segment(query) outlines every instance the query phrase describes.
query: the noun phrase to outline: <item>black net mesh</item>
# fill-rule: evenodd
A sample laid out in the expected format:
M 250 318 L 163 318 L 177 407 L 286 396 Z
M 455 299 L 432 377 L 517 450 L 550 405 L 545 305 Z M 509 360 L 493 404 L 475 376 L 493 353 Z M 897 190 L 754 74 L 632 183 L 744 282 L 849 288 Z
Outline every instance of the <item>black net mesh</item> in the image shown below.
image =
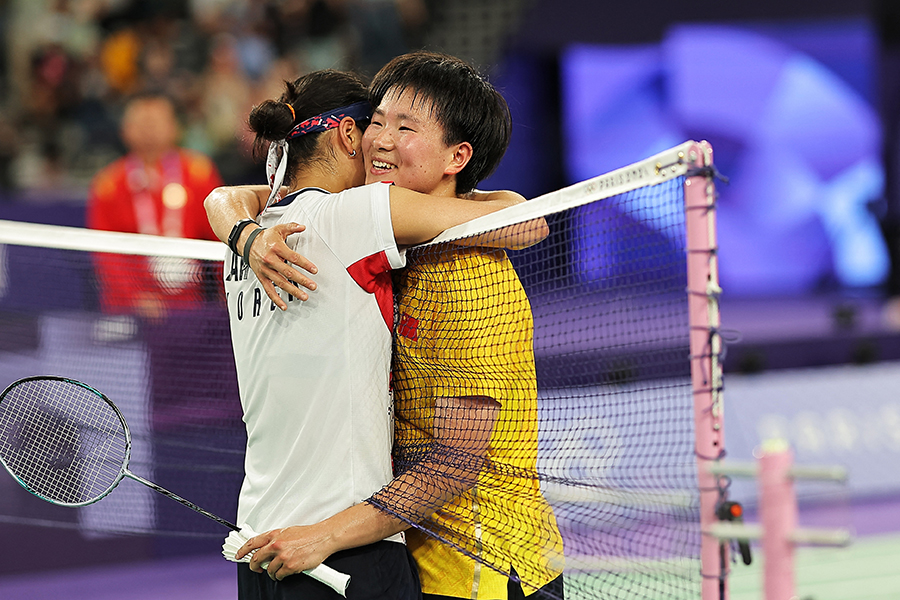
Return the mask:
M 480 586 L 491 579 L 473 563 L 519 577 L 526 594 L 543 587 L 565 571 L 566 598 L 685 598 L 699 595 L 699 525 L 689 354 L 682 178 L 546 216 L 549 236 L 527 249 L 511 251 L 446 243 L 418 248 L 408 253 L 408 267 L 397 275 L 398 323 L 394 347 L 395 469 L 400 478 L 374 496 L 372 503 L 416 525 L 409 535 L 426 586 Z M 517 228 L 503 241 L 504 229 L 494 233 L 507 247 L 541 234 L 539 220 Z M 561 595 L 551 583 L 547 596 Z
M 79 380 L 107 395 L 121 409 L 133 437 L 130 470 L 225 518 L 234 518 L 242 473 L 245 440 L 226 310 L 221 293 L 221 262 L 80 251 L 10 245 L 0 247 L 0 329 L 0 384 L 4 387 L 25 376 L 52 375 Z M 34 499 L 5 473 L 0 479 L 0 521 L 73 528 L 89 533 L 126 533 L 221 537 L 227 529 L 127 478 L 101 502 L 80 508 L 59 507 Z
M 376 494 L 370 501 L 414 525 L 407 536 L 426 583 L 449 578 L 464 587 L 480 581 L 483 595 L 496 577 L 520 579 L 526 594 L 564 574 L 566 598 L 697 598 L 700 586 L 698 497 L 690 377 L 682 177 L 547 215 L 482 239 L 420 247 L 408 252 L 408 267 L 396 276 L 397 311 L 394 364 L 396 481 Z M 105 392 L 122 410 L 133 434 L 131 470 L 227 519 L 234 519 L 245 441 L 226 311 L 221 292 L 221 263 L 4 246 L 0 282 L 0 385 L 36 374 L 70 376 Z M 102 531 L 222 536 L 223 527 L 126 479 L 102 503 L 72 510 L 36 501 L 10 478 L 0 478 L 0 520 Z M 541 234 L 545 224 L 549 232 L 542 241 L 524 249 L 506 251 L 484 246 L 513 231 L 512 246 Z M 562 595 L 552 584 L 549 597 Z

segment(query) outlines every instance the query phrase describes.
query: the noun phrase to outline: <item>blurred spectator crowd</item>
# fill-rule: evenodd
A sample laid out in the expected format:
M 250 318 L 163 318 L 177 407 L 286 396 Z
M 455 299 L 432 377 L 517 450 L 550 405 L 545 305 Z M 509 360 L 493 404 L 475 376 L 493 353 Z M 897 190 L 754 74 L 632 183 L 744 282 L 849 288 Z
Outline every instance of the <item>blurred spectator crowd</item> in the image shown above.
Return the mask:
M 281 93 L 283 79 L 292 79 L 305 71 L 323 68 L 353 69 L 370 76 L 393 56 L 420 45 L 430 22 L 430 0 L 0 0 L 0 191 L 1 198 L 33 194 L 83 198 L 90 179 L 99 169 L 123 153 L 118 126 L 124 101 L 141 92 L 163 92 L 175 101 L 183 130 L 182 146 L 205 153 L 214 160 L 227 184 L 263 182 L 261 167 L 250 159 L 246 117 L 252 104 Z

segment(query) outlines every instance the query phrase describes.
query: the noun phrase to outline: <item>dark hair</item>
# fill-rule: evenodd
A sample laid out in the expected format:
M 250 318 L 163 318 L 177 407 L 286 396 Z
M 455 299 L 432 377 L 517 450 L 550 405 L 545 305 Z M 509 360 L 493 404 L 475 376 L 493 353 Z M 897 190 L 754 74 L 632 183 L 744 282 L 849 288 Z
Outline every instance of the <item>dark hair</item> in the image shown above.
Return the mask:
M 331 70 L 319 70 L 302 76 L 292 82 L 285 81 L 285 91 L 278 100 L 267 100 L 252 109 L 249 116 L 249 127 L 255 134 L 253 149 L 256 158 L 266 157 L 270 142 L 284 139 L 297 124 L 326 111 L 367 100 L 367 91 L 364 82 L 354 73 Z M 298 136 L 288 141 L 289 149 L 285 183 L 290 183 L 292 176 L 298 168 L 321 158 L 316 153 L 321 132 Z M 368 123 L 357 123 L 362 129 Z
M 496 169 L 508 146 L 512 127 L 511 118 L 507 104 L 503 96 L 469 64 L 451 55 L 424 51 L 417 51 L 394 58 L 376 74 L 370 86 L 370 101 L 374 107 L 378 107 L 387 93 L 403 93 L 407 89 L 414 91 L 414 98 L 430 102 L 433 113 L 444 131 L 444 142 L 447 146 L 468 141 L 473 147 L 473 155 L 468 164 L 456 177 L 456 193 L 461 194 L 467 193 Z

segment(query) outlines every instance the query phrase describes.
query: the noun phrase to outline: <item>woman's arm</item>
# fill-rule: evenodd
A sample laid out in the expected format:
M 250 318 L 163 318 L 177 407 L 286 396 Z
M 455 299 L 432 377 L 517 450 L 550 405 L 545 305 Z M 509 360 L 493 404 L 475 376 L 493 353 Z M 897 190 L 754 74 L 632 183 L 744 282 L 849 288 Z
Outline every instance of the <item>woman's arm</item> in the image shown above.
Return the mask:
M 395 240 L 398 246 L 409 246 L 429 241 L 446 229 L 525 201 L 522 196 L 513 192 L 479 192 L 477 200 L 427 195 L 390 185 L 390 210 Z M 250 248 L 249 265 L 260 281 L 270 299 L 283 310 L 288 306 L 277 294 L 276 286 L 304 301 L 308 296 L 296 284 L 311 290 L 315 289 L 315 283 L 293 266 L 295 265 L 315 275 L 316 269 L 314 264 L 288 247 L 284 240 L 291 234 L 302 232 L 306 227 L 295 223 L 274 226 L 258 234 Z M 226 243 L 233 226 L 243 219 L 254 219 L 265 206 L 269 189 L 264 186 L 217 187 L 207 198 L 204 204 L 213 229 L 219 239 Z M 514 248 L 530 245 L 546 237 L 546 223 L 541 219 L 544 229 L 524 223 L 458 242 L 462 245 L 475 245 Z M 236 248 L 242 252 L 248 238 L 257 225 L 251 224 L 242 231 L 236 243 Z
M 298 285 L 314 291 L 317 285 L 294 265 L 314 275 L 318 270 L 313 263 L 289 247 L 285 242 L 287 236 L 305 231 L 305 226 L 295 223 L 286 223 L 269 228 L 258 234 L 250 249 L 250 265 L 270 299 L 284 311 L 288 304 L 277 294 L 276 286 L 301 300 L 305 300 L 309 297 Z M 234 225 L 244 219 L 256 219 L 263 209 L 268 198 L 269 188 L 265 186 L 216 187 L 205 199 L 204 204 L 213 231 L 220 240 L 226 243 Z M 235 245 L 241 253 L 246 242 L 253 230 L 260 227 L 251 223 L 243 229 Z
M 264 186 L 222 186 L 214 189 L 204 200 L 204 204 L 210 224 L 215 234 L 222 242 L 226 242 L 234 224 L 243 219 L 256 219 L 265 207 L 268 192 L 268 188 Z M 240 239 L 239 249 L 249 234 L 249 230 L 245 230 Z
M 498 193 L 490 198 L 478 201 L 454 197 L 431 196 L 395 186 L 390 187 L 391 217 L 395 239 L 398 245 L 403 246 L 413 245 L 429 241 L 448 228 L 523 202 L 524 198 L 517 194 L 509 193 Z
M 400 519 L 367 501 L 353 506 L 315 525 L 290 527 L 265 533 L 250 539 L 236 554 L 237 560 L 256 549 L 249 566 L 253 571 L 262 572 L 262 563 L 269 562 L 266 570 L 272 579 L 278 580 L 318 565 L 335 552 L 376 542 L 408 528 L 408 521 L 419 522 L 432 514 L 439 508 L 475 485 L 482 467 L 499 410 L 499 404 L 491 398 L 479 396 L 452 398 L 439 398 L 436 402 L 432 444 L 429 453 L 375 494 L 370 500 L 405 518 Z
M 549 227 L 544 217 L 540 217 L 478 235 L 453 241 L 452 243 L 463 246 L 478 246 L 516 250 L 527 248 L 544 240 L 549 234 Z M 506 190 L 500 191 L 487 191 L 473 190 L 465 198 L 477 201 L 488 201 L 507 198 L 519 198 L 521 203 L 527 200 L 516 192 Z

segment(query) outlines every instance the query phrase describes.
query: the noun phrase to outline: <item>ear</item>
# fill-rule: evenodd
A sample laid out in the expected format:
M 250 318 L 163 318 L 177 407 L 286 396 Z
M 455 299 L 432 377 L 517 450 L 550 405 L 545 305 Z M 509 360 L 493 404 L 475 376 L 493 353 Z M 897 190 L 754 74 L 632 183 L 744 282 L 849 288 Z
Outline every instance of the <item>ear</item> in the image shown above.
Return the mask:
M 337 134 L 335 137 L 336 143 L 341 151 L 348 155 L 352 154 L 359 149 L 361 138 L 361 132 L 356 126 L 354 119 L 350 117 L 344 117 L 337 128 Z
M 473 148 L 469 142 L 462 142 L 451 147 L 450 161 L 444 171 L 444 175 L 455 175 L 465 168 L 465 167 L 471 159 L 473 154 Z

